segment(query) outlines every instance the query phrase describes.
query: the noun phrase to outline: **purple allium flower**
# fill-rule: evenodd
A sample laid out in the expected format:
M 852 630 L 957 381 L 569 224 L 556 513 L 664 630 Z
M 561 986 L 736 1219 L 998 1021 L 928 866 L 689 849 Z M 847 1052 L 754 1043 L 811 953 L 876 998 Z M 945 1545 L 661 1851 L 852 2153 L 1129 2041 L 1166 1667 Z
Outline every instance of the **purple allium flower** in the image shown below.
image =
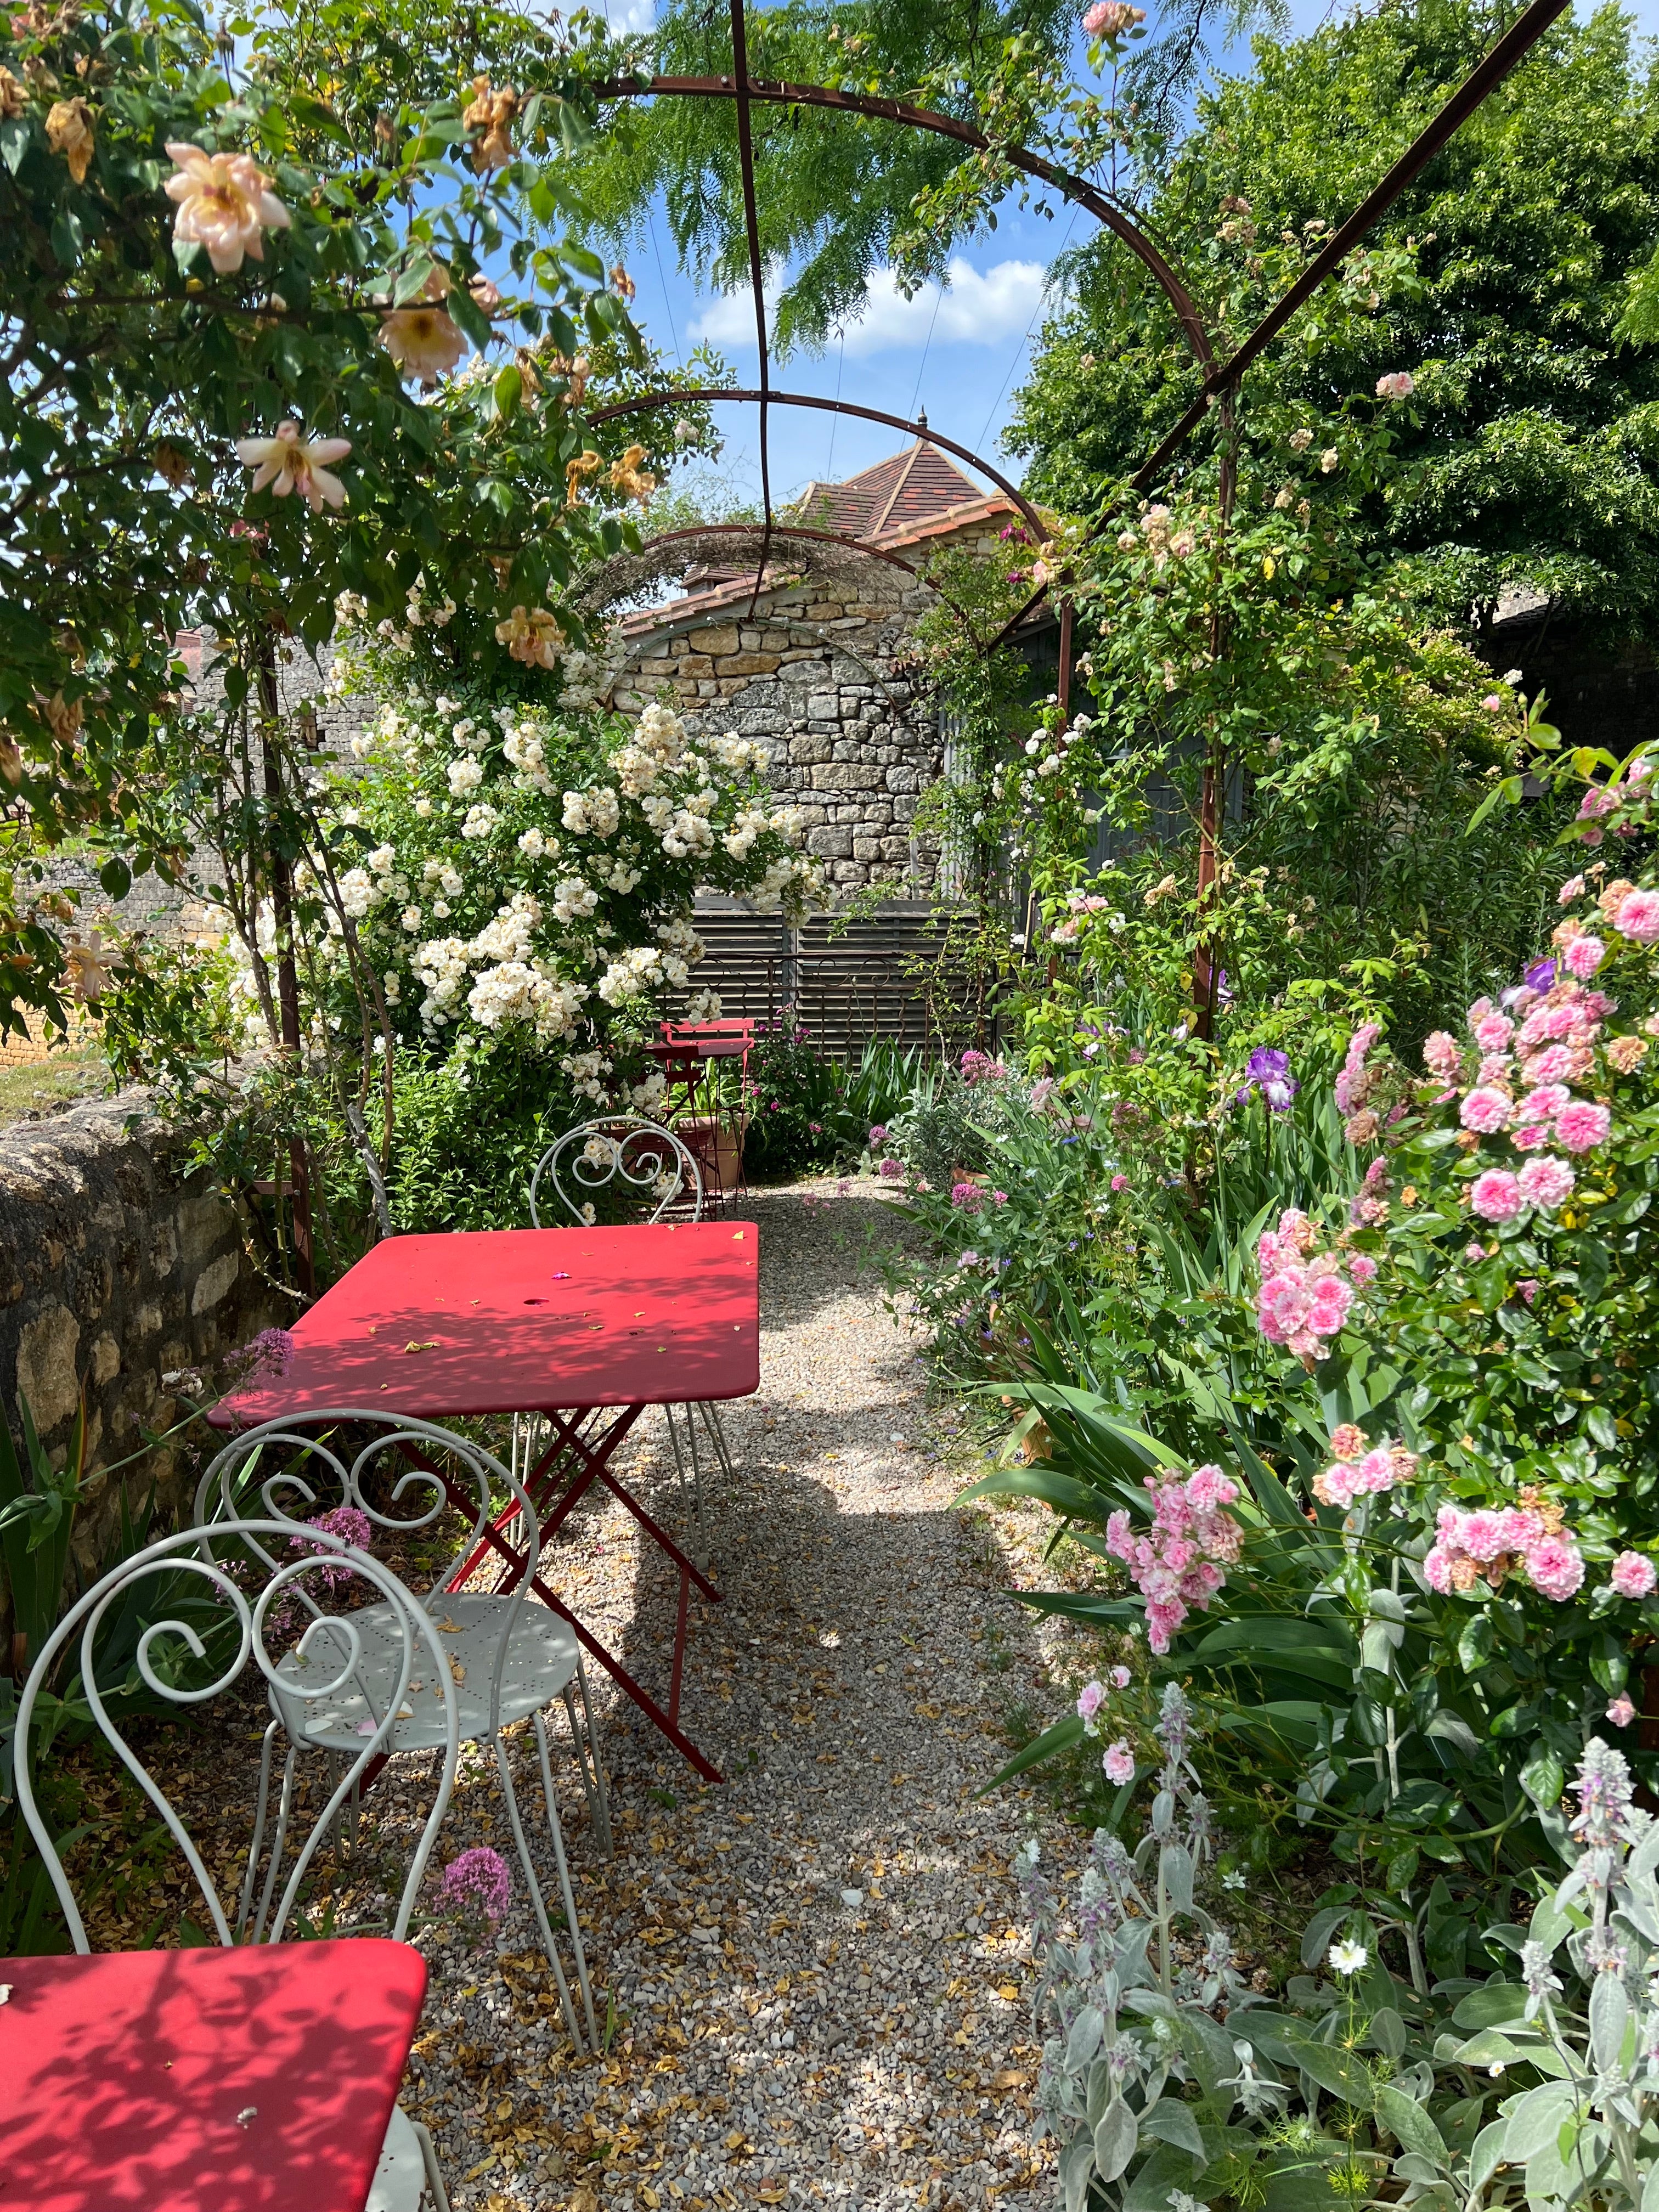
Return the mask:
M 1291 1076 L 1288 1054 L 1281 1049 L 1260 1046 L 1251 1052 L 1247 1064 L 1246 1080 L 1236 1093 L 1236 1103 L 1244 1103 L 1252 1091 L 1259 1089 L 1269 1109 L 1277 1114 L 1287 1113 L 1300 1084 Z
M 483 1846 L 466 1849 L 445 1869 L 440 1886 L 441 1905 L 464 1912 L 474 1905 L 480 1906 L 492 1923 L 499 1921 L 507 1911 L 512 1892 L 512 1878 L 505 1860 L 490 1847 Z
M 306 1525 L 337 1538 L 363 1551 L 372 1548 L 373 1526 L 365 1513 L 355 1507 L 343 1504 L 321 1515 L 311 1516 Z M 325 1547 L 298 1534 L 290 1539 L 290 1550 L 321 1553 L 329 1562 L 319 1570 L 319 1580 L 330 1589 L 351 1581 L 353 1570 L 343 1561 L 328 1553 Z
M 262 1331 L 232 1357 L 247 1362 L 245 1381 L 250 1382 L 279 1378 L 287 1372 L 295 1354 L 295 1341 L 290 1333 L 279 1328 L 270 1328 Z

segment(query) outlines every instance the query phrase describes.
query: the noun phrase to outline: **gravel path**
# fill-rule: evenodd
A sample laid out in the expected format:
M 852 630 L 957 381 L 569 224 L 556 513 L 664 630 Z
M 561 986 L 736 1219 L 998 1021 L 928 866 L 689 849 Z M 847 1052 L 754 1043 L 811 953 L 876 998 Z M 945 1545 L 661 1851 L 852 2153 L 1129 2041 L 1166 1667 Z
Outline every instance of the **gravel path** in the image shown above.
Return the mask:
M 922 1367 L 859 1255 L 896 1226 L 867 1185 L 829 1183 L 755 1197 L 747 1210 L 761 1224 L 763 1357 L 761 1394 L 727 1412 L 738 1494 L 715 1494 L 711 1518 L 721 1606 L 695 1607 L 682 1721 L 727 1778 L 707 1788 L 628 1705 L 602 1705 L 616 1826 L 616 1859 L 599 1861 L 567 1756 L 565 1816 L 595 1983 L 610 2010 L 606 2053 L 573 2062 L 521 1896 L 492 1957 L 428 1937 L 434 1979 L 404 2101 L 433 2127 L 457 2212 L 641 2204 L 649 2212 L 697 2212 L 813 2200 L 864 2208 L 1049 2206 L 1052 2155 L 1028 2150 L 1032 2075 L 1027 1966 L 1006 1869 L 1024 1813 L 1013 1792 L 974 1801 L 1006 1753 L 1000 1713 L 1047 1677 L 1029 1618 L 1007 1601 L 998 1523 L 951 1510 L 966 1469 L 946 1413 L 928 1413 Z M 559 1569 L 574 1602 L 659 1695 L 665 1692 L 676 1583 L 636 1551 L 627 1516 L 617 1508 L 584 1521 Z M 439 1850 L 504 1839 L 493 1776 L 471 1764 Z M 630 1462 L 645 1496 L 675 1511 L 671 1472 L 648 1436 Z

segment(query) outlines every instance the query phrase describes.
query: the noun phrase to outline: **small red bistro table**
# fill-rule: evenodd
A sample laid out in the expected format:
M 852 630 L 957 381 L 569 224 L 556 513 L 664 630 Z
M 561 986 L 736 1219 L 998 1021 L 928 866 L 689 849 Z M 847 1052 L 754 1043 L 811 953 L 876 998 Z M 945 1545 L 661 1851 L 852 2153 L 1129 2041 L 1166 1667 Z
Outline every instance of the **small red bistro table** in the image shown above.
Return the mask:
M 751 1395 L 759 1385 L 758 1231 L 753 1222 L 719 1222 L 404 1236 L 380 1242 L 293 1326 L 294 1353 L 286 1370 L 222 1403 L 210 1416 L 218 1426 L 243 1426 L 341 1407 L 374 1408 L 425 1419 L 536 1413 L 550 1421 L 551 1442 L 525 1481 L 549 1539 L 596 1481 L 613 1493 L 678 1569 L 679 1586 L 668 1704 L 660 1706 L 538 1573 L 532 1586 L 572 1627 L 585 1648 L 706 1780 L 721 1778 L 678 1723 L 691 1586 L 713 1602 L 721 1594 L 611 1471 L 611 1455 L 647 1407 Z M 490 1548 L 516 1566 L 509 1512 L 459 1567 L 450 1587 L 461 1588 Z
M 0 2209 L 18 2212 L 363 2212 L 419 2016 L 428 1972 L 420 1954 L 403 1942 L 357 1939 L 0 1960 Z

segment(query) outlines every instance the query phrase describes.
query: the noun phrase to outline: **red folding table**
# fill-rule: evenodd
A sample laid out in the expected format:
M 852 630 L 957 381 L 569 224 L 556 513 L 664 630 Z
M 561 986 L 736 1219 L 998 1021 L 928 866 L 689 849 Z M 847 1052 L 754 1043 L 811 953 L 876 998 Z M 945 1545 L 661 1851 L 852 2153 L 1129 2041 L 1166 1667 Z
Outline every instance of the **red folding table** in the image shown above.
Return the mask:
M 422 1954 L 404 1943 L 365 1938 L 0 1960 L 0 2208 L 15 2212 L 363 2212 L 418 2020 L 428 1974 Z
M 294 1325 L 294 1354 L 285 1370 L 222 1402 L 211 1419 L 227 1427 L 343 1407 L 373 1408 L 426 1419 L 532 1413 L 548 1419 L 552 1440 L 526 1480 L 546 1542 L 596 1481 L 616 1497 L 678 1570 L 679 1583 L 668 1703 L 659 1705 L 538 1572 L 532 1587 L 572 1627 L 585 1648 L 706 1780 L 721 1777 L 678 1725 L 690 1588 L 718 1603 L 720 1592 L 621 1481 L 610 1464 L 617 1448 L 648 1407 L 748 1396 L 759 1388 L 758 1232 L 753 1222 L 719 1222 L 405 1236 L 380 1242 Z M 510 1511 L 459 1567 L 450 1586 L 459 1589 L 492 1549 L 519 1572 L 526 1563 L 513 1549 Z

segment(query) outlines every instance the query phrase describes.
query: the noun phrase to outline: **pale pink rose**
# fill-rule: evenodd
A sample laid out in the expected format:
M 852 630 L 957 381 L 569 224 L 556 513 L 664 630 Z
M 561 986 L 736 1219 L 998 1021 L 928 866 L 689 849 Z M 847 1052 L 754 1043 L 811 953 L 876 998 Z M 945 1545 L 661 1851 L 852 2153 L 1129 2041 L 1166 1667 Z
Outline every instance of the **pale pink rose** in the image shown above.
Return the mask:
M 1409 372 L 1395 371 L 1386 374 L 1378 379 L 1376 387 L 1376 393 L 1378 398 L 1392 401 L 1403 399 L 1410 395 L 1414 389 L 1414 379 Z
M 1471 1241 L 1463 1249 L 1462 1256 L 1467 1264 L 1478 1265 L 1487 1256 L 1483 1245 L 1477 1241 Z
M 1576 1100 L 1562 1109 L 1556 1118 L 1555 1129 L 1558 1139 L 1570 1152 L 1581 1153 L 1594 1149 L 1606 1140 L 1611 1127 L 1610 1109 L 1591 1102 Z
M 1477 1176 L 1471 1188 L 1471 1203 L 1475 1212 L 1486 1219 L 1499 1223 L 1513 1220 L 1521 1210 L 1522 1201 L 1516 1177 L 1507 1170 L 1490 1170 Z
M 1079 1717 L 1083 1719 L 1086 1726 L 1092 1722 L 1105 1700 L 1105 1689 L 1098 1680 L 1093 1680 L 1085 1686 L 1077 1698 L 1076 1709 Z
M 1102 1765 L 1107 1778 L 1115 1784 L 1122 1785 L 1133 1780 L 1135 1771 L 1135 1760 L 1126 1740 L 1120 1738 L 1109 1746 L 1103 1755 Z M 1153 1650 L 1159 1647 L 1154 1642 Z
M 1518 1279 L 1515 1285 L 1516 1291 L 1528 1308 L 1534 1304 L 1540 1285 L 1537 1279 Z
M 1501 1131 L 1513 1117 L 1513 1103 L 1502 1091 L 1488 1088 L 1477 1088 L 1468 1092 L 1463 1100 L 1460 1110 L 1460 1121 L 1464 1127 L 1483 1134 Z
M 337 438 L 303 439 L 295 422 L 284 421 L 273 437 L 237 441 L 235 450 L 242 465 L 256 471 L 250 489 L 255 493 L 269 485 L 276 497 L 297 491 L 315 514 L 325 504 L 337 509 L 346 502 L 344 484 L 325 466 L 351 452 L 351 441 Z
M 1503 1527 L 1498 1514 L 1490 1510 L 1476 1510 L 1464 1516 L 1459 1533 L 1460 1547 L 1480 1563 L 1487 1564 L 1504 1550 Z
M 1564 906 L 1572 902 L 1583 896 L 1585 889 L 1585 879 L 1583 874 L 1577 874 L 1570 878 L 1562 886 L 1558 895 L 1558 903 Z
M 1473 1032 L 1475 1042 L 1483 1052 L 1494 1053 L 1501 1051 L 1507 1044 L 1514 1031 L 1515 1024 L 1508 1017 L 1498 1013 L 1492 1013 L 1486 1016 L 1475 1024 Z
M 1364 1254 L 1356 1254 L 1350 1261 L 1350 1274 L 1355 1282 L 1363 1284 L 1372 1279 L 1377 1273 L 1377 1264 L 1374 1258 Z
M 1659 1571 L 1649 1558 L 1633 1551 L 1626 1550 L 1619 1553 L 1612 1564 L 1609 1577 L 1611 1586 L 1620 1596 L 1630 1599 L 1639 1599 L 1649 1595 L 1659 1583 Z
M 1148 1601 L 1146 1614 L 1149 1648 L 1156 1656 L 1167 1654 L 1173 1637 L 1185 1622 L 1188 1609 L 1178 1597 Z
M 1561 1084 L 1540 1085 L 1521 1101 L 1518 1111 L 1524 1119 L 1549 1121 L 1571 1102 L 1572 1094 Z
M 1113 1686 L 1120 1690 L 1128 1687 L 1133 1679 L 1131 1671 L 1127 1666 L 1116 1665 L 1109 1669 L 1109 1678 Z
M 1183 1486 L 1187 1500 L 1195 1510 L 1208 1510 L 1234 1503 L 1239 1495 L 1237 1485 L 1226 1476 L 1218 1466 L 1207 1464 L 1196 1468 Z
M 1528 1122 L 1521 1125 L 1510 1133 L 1511 1143 L 1518 1149 L 1523 1151 L 1535 1150 L 1547 1141 L 1552 1132 L 1547 1122 Z
M 1528 1578 L 1543 1595 L 1559 1602 L 1570 1598 L 1583 1584 L 1585 1571 L 1582 1556 L 1571 1536 L 1562 1532 L 1540 1537 L 1524 1554 Z
M 1519 1172 L 1517 1182 L 1521 1195 L 1528 1204 L 1552 1211 L 1563 1204 L 1571 1194 L 1577 1182 L 1573 1170 L 1564 1162 L 1551 1155 L 1542 1155 L 1527 1161 Z
M 1659 941 L 1659 892 L 1635 890 L 1620 902 L 1614 918 L 1614 926 L 1620 934 L 1640 945 L 1650 947 Z
M 1424 1577 L 1431 1589 L 1441 1594 L 1448 1594 L 1452 1588 L 1451 1571 L 1452 1553 L 1437 1542 L 1425 1556 L 1423 1562 Z
M 1534 1057 L 1524 1066 L 1523 1073 L 1528 1081 L 1537 1086 L 1553 1085 L 1569 1073 L 1573 1063 L 1572 1051 L 1565 1044 L 1554 1043 Z
M 1565 949 L 1563 957 L 1571 974 L 1579 980 L 1587 981 L 1595 971 L 1605 957 L 1606 948 L 1602 940 L 1588 933 L 1574 939 Z
M 1628 1727 L 1636 1717 L 1636 1707 L 1627 1693 L 1622 1692 L 1607 1705 L 1605 1717 L 1615 1726 L 1621 1729 Z
M 211 155 L 191 143 L 168 142 L 166 149 L 178 173 L 165 182 L 164 191 L 179 204 L 173 233 L 176 241 L 204 245 L 211 264 L 217 274 L 233 273 L 241 268 L 245 256 L 263 262 L 262 229 L 289 227 L 289 210 L 269 190 L 270 180 L 246 154 Z
M 1508 702 L 1501 694 L 1491 693 L 1484 696 L 1481 702 L 1481 705 L 1484 710 L 1492 714 L 1498 714 L 1503 712 Z
M 1424 1041 L 1423 1055 L 1425 1066 L 1431 1073 L 1443 1081 L 1453 1079 L 1461 1070 L 1462 1060 L 1462 1050 L 1455 1039 L 1444 1030 L 1433 1032 Z

